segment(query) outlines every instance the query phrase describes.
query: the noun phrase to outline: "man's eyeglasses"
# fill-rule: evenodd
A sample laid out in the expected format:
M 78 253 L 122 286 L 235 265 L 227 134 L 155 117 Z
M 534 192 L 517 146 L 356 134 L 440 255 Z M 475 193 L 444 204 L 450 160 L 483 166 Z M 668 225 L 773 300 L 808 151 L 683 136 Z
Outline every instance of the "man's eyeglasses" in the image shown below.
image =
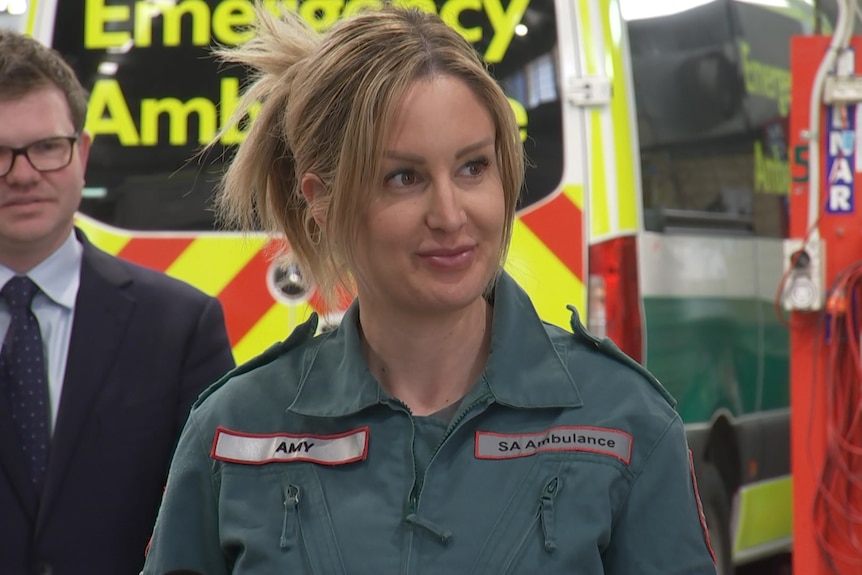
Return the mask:
M 16 148 L 0 146 L 0 177 L 7 175 L 11 170 L 17 156 L 24 156 L 35 170 L 42 172 L 48 172 L 62 169 L 70 164 L 73 153 L 73 147 L 79 136 L 75 135 L 46 138 L 20 148 Z

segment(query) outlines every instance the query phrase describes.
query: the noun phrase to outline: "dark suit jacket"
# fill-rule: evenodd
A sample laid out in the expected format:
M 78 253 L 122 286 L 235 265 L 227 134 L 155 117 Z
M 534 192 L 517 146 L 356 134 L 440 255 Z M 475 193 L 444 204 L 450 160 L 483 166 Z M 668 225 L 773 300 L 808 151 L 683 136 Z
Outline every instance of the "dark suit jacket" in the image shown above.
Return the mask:
M 5 400 L 0 393 L 0 575 L 137 575 L 143 565 L 145 549 L 156 517 L 173 449 L 192 403 L 200 391 L 234 366 L 221 307 L 217 300 L 184 283 L 111 256 L 95 248 L 78 232 L 84 248 L 79 292 L 77 296 L 68 359 L 43 493 L 38 497 L 30 483 Z

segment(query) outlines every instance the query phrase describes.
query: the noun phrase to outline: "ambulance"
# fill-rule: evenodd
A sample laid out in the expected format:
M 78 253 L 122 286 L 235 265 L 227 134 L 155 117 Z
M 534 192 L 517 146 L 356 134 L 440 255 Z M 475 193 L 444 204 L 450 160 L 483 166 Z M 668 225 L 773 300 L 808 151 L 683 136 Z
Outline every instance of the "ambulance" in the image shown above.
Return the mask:
M 722 575 L 742 564 L 792 549 L 792 506 L 789 455 L 788 332 L 776 297 L 783 270 L 782 241 L 788 234 L 788 136 L 790 36 L 821 31 L 828 21 L 807 0 L 396 0 L 401 4 L 436 12 L 476 47 L 510 98 L 529 163 L 507 268 L 530 294 L 543 318 L 568 328 L 568 304 L 576 305 L 594 333 L 607 336 L 655 373 L 674 397 L 687 428 L 703 506 Z M 247 77 L 242 69 L 220 66 L 209 52 L 214 45 L 233 46 L 246 40 L 253 15 L 252 0 L 0 0 L 0 25 L 25 31 L 64 54 L 91 93 L 87 128 L 94 138 L 78 224 L 101 249 L 189 282 L 222 300 L 236 361 L 243 362 L 286 334 L 314 311 L 335 322 L 341 310 L 327 308 L 300 267 L 275 268 L 270 262 L 280 240 L 218 230 L 210 208 L 213 189 L 234 146 L 244 138 L 248 123 L 224 133 L 215 149 L 199 153 L 231 115 Z M 295 10 L 319 31 L 379 0 L 265 0 L 266 8 Z

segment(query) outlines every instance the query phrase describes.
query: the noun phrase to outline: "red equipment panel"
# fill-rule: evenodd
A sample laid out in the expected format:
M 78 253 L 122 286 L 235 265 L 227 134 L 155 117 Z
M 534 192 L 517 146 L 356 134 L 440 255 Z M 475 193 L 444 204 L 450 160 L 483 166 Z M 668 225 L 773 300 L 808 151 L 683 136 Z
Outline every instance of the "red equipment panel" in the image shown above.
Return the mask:
M 820 139 L 820 212 L 816 227 L 825 243 L 826 306 L 823 312 L 792 312 L 791 317 L 791 464 L 794 488 L 794 547 L 793 572 L 806 575 L 862 574 L 862 400 L 859 335 L 856 307 L 862 308 L 862 291 L 856 283 L 856 269 L 862 260 L 862 157 L 858 137 L 860 104 L 821 106 Z M 790 163 L 792 180 L 790 194 L 790 237 L 799 240 L 808 237 L 809 166 L 808 141 L 802 136 L 809 128 L 811 90 L 818 67 L 826 54 L 830 37 L 794 37 L 791 47 L 792 101 L 790 119 Z M 862 38 L 852 38 L 856 75 L 862 70 Z

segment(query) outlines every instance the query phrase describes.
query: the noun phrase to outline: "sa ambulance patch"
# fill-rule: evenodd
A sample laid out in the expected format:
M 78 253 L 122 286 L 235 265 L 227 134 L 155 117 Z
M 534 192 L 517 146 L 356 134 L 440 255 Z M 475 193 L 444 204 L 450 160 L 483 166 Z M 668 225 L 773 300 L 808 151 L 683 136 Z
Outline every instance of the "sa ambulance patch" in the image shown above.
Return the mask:
M 581 426 L 559 426 L 537 433 L 503 434 L 493 432 L 477 431 L 475 442 L 475 457 L 479 459 L 507 459 L 530 456 L 538 453 L 552 451 L 578 451 L 589 452 L 613 457 L 628 465 L 630 461 L 633 440 L 631 435 L 620 430 L 605 428 Z

